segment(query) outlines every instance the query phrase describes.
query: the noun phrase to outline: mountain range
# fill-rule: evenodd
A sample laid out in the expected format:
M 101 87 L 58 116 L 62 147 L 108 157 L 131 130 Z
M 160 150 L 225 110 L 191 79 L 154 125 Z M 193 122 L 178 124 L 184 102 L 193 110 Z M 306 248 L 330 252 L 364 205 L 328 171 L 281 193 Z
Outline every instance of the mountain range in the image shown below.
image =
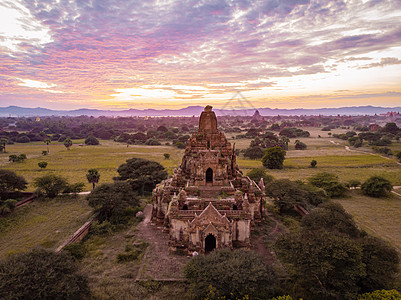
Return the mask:
M 162 110 L 150 109 L 132 109 L 116 111 L 110 110 L 88 109 L 84 108 L 75 110 L 53 110 L 45 108 L 27 108 L 16 106 L 9 106 L 7 107 L 0 107 L 0 117 L 10 117 L 49 116 L 79 116 L 84 115 L 97 117 L 102 116 L 194 116 L 199 116 L 205 107 L 199 106 L 189 106 L 185 108 L 175 110 L 167 109 Z M 389 112 L 401 112 L 401 107 L 378 107 L 377 106 L 359 106 L 332 108 L 302 109 L 279 109 L 263 108 L 241 109 L 234 110 L 230 109 L 214 109 L 216 115 L 221 116 L 227 115 L 236 116 L 252 116 L 257 109 L 262 116 L 291 115 L 366 115 L 383 114 Z

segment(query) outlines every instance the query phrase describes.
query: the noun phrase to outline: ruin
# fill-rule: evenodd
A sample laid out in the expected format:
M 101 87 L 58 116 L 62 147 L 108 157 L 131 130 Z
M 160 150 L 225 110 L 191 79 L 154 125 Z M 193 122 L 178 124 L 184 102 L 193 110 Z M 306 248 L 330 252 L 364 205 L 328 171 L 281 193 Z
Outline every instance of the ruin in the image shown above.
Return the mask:
M 218 130 L 216 116 L 211 106 L 206 106 L 200 117 L 198 131 L 188 140 L 183 158 L 180 166 L 174 170 L 174 175 L 157 185 L 153 192 L 153 220 L 164 224 L 164 229 L 169 233 L 170 245 L 174 248 L 185 248 L 191 251 L 207 252 L 217 248 L 250 247 L 250 235 L 255 221 L 261 218 L 263 210 L 264 194 L 264 187 L 263 180 L 257 184 L 239 170 L 236 160 L 235 143 L 233 148 L 223 133 Z

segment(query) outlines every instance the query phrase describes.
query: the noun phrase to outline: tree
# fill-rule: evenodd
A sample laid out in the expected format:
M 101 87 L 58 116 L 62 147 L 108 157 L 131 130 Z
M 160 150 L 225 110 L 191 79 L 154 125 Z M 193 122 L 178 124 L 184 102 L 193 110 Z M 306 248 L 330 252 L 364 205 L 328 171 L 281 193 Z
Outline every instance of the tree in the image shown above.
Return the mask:
M 72 145 L 73 144 L 71 139 L 70 138 L 66 138 L 63 143 L 64 145 L 67 149 L 68 150 L 70 150 L 70 148 Z
M 49 153 L 45 150 L 42 151 L 42 156 L 45 156 Z
M 0 262 L 0 299 L 90 299 L 90 294 L 87 279 L 78 273 L 78 267 L 74 261 L 68 253 L 64 252 L 57 254 L 53 251 L 49 251 L 38 249 L 14 255 Z
M 311 168 L 315 168 L 317 164 L 317 161 L 316 160 L 312 160 L 310 164 Z
M 380 176 L 372 176 L 361 185 L 361 189 L 363 193 L 364 194 L 373 197 L 383 197 L 387 195 L 392 189 L 392 184 L 386 179 Z
M 273 176 L 266 173 L 266 169 L 262 167 L 261 168 L 257 168 L 253 169 L 247 173 L 247 176 L 253 180 L 258 184 L 261 178 L 263 178 L 264 184 L 266 184 L 274 180 Z
M 286 179 L 279 179 L 271 182 L 266 185 L 266 195 L 272 198 L 274 203 L 279 209 L 280 213 L 284 213 L 288 212 L 292 210 L 295 204 L 301 204 L 307 201 L 307 194 L 305 190 L 301 188 L 299 184 L 293 181 Z
M 34 179 L 34 185 L 38 190 L 39 193 L 44 195 L 44 196 L 49 198 L 53 198 L 60 194 L 67 186 L 68 184 L 66 180 L 62 177 L 57 175 L 52 174 L 48 174 L 41 177 L 37 178 Z
M 134 190 L 140 191 L 141 195 L 145 192 L 150 192 L 155 188 L 156 184 L 167 178 L 167 173 L 162 165 L 156 162 L 140 158 L 133 158 L 128 160 L 123 164 L 118 167 L 117 171 L 120 176 L 114 179 L 119 180 L 128 180 L 131 184 Z
M 12 193 L 16 191 L 21 191 L 26 189 L 28 184 L 24 177 L 18 175 L 14 172 L 9 170 L 0 169 L 0 198 L 2 199 L 6 199 L 10 193 Z
M 273 291 L 277 280 L 273 269 L 267 267 L 263 259 L 257 255 L 253 251 L 224 249 L 214 251 L 208 255 L 200 255 L 193 257 L 185 267 L 185 275 L 191 286 L 191 290 L 195 297 L 200 298 L 205 298 L 210 290 L 210 286 L 213 286 L 216 297 L 226 297 L 229 299 L 236 299 L 241 298 L 247 295 L 251 299 L 266 299 L 269 295 L 273 297 Z
M 361 239 L 360 244 L 362 248 L 362 260 L 366 267 L 366 275 L 359 281 L 359 285 L 362 289 L 362 292 L 372 292 L 372 291 L 385 288 L 386 289 L 393 287 L 394 280 L 398 272 L 398 268 L 400 260 L 397 250 L 388 243 L 381 239 L 368 235 Z
M 339 182 L 337 176 L 333 174 L 325 172 L 322 172 L 308 178 L 309 183 L 317 187 L 324 189 L 331 198 L 344 196 L 343 195 L 346 193 L 347 189 L 344 184 Z
M 103 184 L 96 187 L 87 197 L 89 205 L 94 208 L 94 211 L 99 214 L 97 219 L 102 222 L 106 220 L 114 224 L 127 223 L 127 209 L 136 207 L 139 205 L 139 201 L 128 182 L 117 181 L 116 183 Z
M 168 153 L 164 153 L 164 159 L 170 159 L 170 154 Z
M 40 162 L 39 161 L 38 165 L 41 169 L 45 169 L 47 167 L 48 163 L 44 161 Z
M 99 140 L 95 137 L 92 135 L 88 136 L 85 140 L 85 144 L 88 145 L 99 145 Z
M 359 289 L 357 283 L 359 279 L 365 275 L 365 269 L 362 260 L 362 250 L 358 243 L 346 236 L 323 230 L 312 231 L 308 230 L 303 230 L 284 235 L 278 239 L 275 248 L 280 260 L 287 264 L 287 267 L 294 281 L 294 286 L 302 298 L 311 299 L 355 299 Z
M 255 147 L 250 147 L 246 149 L 245 148 L 244 155 L 245 157 L 249 157 L 251 159 L 261 159 L 263 157 L 264 153 L 261 147 L 257 146 L 253 146 Z
M 51 143 L 51 139 L 50 138 L 46 138 L 44 141 L 44 142 L 47 146 L 47 153 L 49 153 L 49 144 Z
M 0 138 L 0 152 L 2 152 L 6 153 L 6 145 L 8 142 L 9 141 L 5 138 Z
M 89 183 L 92 183 L 93 187 L 93 189 L 95 189 L 95 185 L 99 182 L 100 176 L 100 175 L 97 169 L 91 168 L 93 169 L 89 169 L 87 175 L 86 173 L 86 177 Z
M 308 230 L 313 230 L 324 229 L 328 231 L 335 231 L 346 234 L 351 237 L 359 237 L 360 232 L 352 216 L 345 211 L 341 204 L 332 202 L 324 203 L 313 209 L 309 215 L 305 215 L 302 219 L 301 224 L 304 227 Z
M 284 160 L 285 159 L 286 151 L 281 149 L 281 147 L 277 146 L 276 146 L 266 150 L 264 155 L 262 159 L 262 162 L 265 167 L 269 169 L 282 169 Z

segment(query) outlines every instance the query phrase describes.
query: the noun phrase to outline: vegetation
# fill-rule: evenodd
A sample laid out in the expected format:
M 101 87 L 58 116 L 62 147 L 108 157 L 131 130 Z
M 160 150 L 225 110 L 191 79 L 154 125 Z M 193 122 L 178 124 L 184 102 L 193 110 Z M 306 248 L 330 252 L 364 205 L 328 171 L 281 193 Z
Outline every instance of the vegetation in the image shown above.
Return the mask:
M 117 180 L 127 180 L 131 184 L 133 189 L 140 192 L 143 195 L 145 191 L 149 193 L 155 188 L 156 184 L 167 178 L 167 173 L 162 165 L 156 162 L 145 159 L 139 158 L 133 158 L 128 160 L 123 164 L 118 167 L 117 171 L 120 176 L 115 178 Z
M 243 297 L 247 295 L 252 299 L 266 299 L 266 297 L 272 296 L 277 282 L 275 271 L 271 267 L 267 267 L 263 259 L 251 251 L 223 249 L 224 250 L 216 250 L 206 256 L 200 255 L 193 257 L 189 263 L 185 266 L 185 275 L 190 284 L 193 295 L 197 298 L 202 298 L 208 295 L 210 286 L 215 287 L 215 295 L 218 297 L 227 297 L 227 299 L 234 299 Z
M 93 168 L 91 169 L 89 169 L 87 175 L 86 173 L 86 177 L 88 181 L 88 182 L 92 184 L 92 189 L 95 189 L 96 184 L 98 183 L 100 179 L 100 175 L 97 169 Z
M 266 173 L 266 169 L 264 168 L 255 168 L 248 172 L 246 175 L 253 180 L 254 180 L 257 185 L 262 177 L 265 185 L 270 182 L 274 180 L 273 176 L 270 175 Z
M 78 267 L 69 255 L 65 253 L 57 254 L 51 251 L 41 250 L 37 249 L 24 253 L 14 255 L 5 260 L 0 262 L 0 298 L 9 299 L 89 299 L 90 295 L 89 289 L 86 278 L 78 273 Z
M 114 224 L 123 224 L 128 222 L 128 220 L 137 212 L 133 209 L 139 206 L 139 201 L 130 184 L 126 182 L 118 182 L 108 184 L 102 184 L 97 187 L 87 196 L 88 204 L 94 208 L 95 213 L 98 213 L 98 218 L 101 222 L 108 221 Z
M 344 184 L 339 182 L 337 176 L 331 173 L 323 172 L 321 172 L 309 178 L 308 177 L 308 182 L 312 185 L 325 190 L 329 196 L 330 197 L 332 198 L 344 196 L 345 192 L 346 194 L 347 189 Z
M 17 155 L 13 154 L 9 156 L 9 161 L 12 162 L 21 162 L 27 159 L 27 158 L 26 154 L 21 154 Z
M 47 174 L 34 180 L 34 186 L 37 188 L 37 192 L 42 195 L 49 198 L 54 198 L 60 194 L 61 192 L 65 190 L 68 185 L 68 183 L 63 177 L 53 174 Z
M 27 182 L 23 177 L 18 175 L 14 172 L 9 170 L 0 169 L 0 199 L 5 199 L 10 196 L 8 195 L 16 191 L 22 191 L 26 189 L 27 187 Z
M 45 169 L 47 167 L 48 163 L 45 161 L 41 161 L 43 162 L 39 162 L 38 165 L 41 169 Z
M 95 137 L 92 135 L 91 135 L 85 139 L 85 144 L 88 145 L 99 145 L 99 140 Z
M 373 176 L 370 178 L 362 184 L 361 189 L 364 194 L 373 197 L 383 197 L 387 195 L 392 189 L 392 185 L 391 185 L 390 181 L 380 176 Z
M 317 163 L 317 161 L 316 160 L 312 160 L 310 164 L 311 167 L 314 168 L 316 167 Z
M 286 153 L 286 151 L 281 149 L 281 147 L 277 146 L 276 147 L 268 148 L 270 149 L 266 150 L 264 155 L 262 159 L 263 166 L 264 166 L 269 169 L 282 169 Z
M 63 143 L 64 145 L 67 149 L 68 150 L 70 150 L 70 148 L 72 145 L 73 144 L 71 139 L 70 138 L 66 138 Z

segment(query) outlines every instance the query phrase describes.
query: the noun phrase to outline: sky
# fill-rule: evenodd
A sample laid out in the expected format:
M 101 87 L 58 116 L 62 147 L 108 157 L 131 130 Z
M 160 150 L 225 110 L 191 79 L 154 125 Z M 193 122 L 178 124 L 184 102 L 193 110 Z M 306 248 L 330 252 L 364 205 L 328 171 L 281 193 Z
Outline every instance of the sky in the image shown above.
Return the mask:
M 371 105 L 393 107 L 401 105 L 401 0 L 238 0 L 178 0 L 0 0 L 0 108 L 10 105 L 56 109 L 96 108 L 113 110 L 135 108 L 175 109 L 195 105 L 212 105 L 218 108 L 241 108 L 245 106 L 279 108 L 314 108 Z M 249 101 L 236 101 L 238 93 Z

